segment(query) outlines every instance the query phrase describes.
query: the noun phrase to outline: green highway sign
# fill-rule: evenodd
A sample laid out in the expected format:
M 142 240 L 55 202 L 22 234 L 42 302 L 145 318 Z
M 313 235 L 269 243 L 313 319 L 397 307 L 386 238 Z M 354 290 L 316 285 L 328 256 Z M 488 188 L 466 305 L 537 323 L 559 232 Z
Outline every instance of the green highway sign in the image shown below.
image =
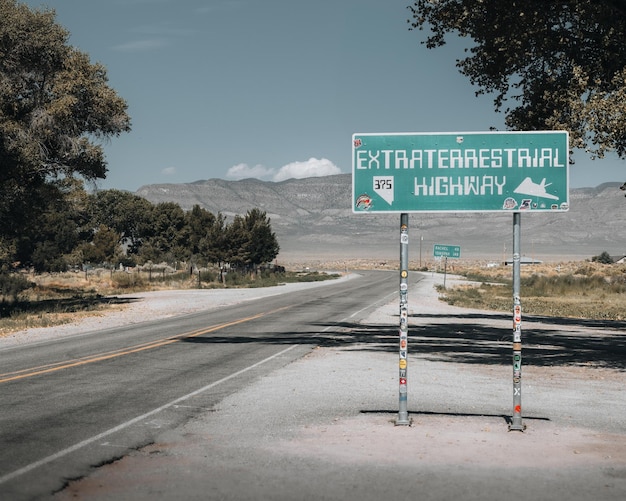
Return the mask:
M 355 213 L 462 212 L 532 212 L 543 211 L 563 212 L 569 210 L 569 144 L 567 131 L 531 131 L 525 132 L 482 132 L 374 134 L 357 132 L 352 138 L 352 208 Z
M 439 244 L 435 244 L 433 253 L 434 257 L 443 257 L 456 258 L 460 258 L 460 254 L 461 250 L 460 246 Z

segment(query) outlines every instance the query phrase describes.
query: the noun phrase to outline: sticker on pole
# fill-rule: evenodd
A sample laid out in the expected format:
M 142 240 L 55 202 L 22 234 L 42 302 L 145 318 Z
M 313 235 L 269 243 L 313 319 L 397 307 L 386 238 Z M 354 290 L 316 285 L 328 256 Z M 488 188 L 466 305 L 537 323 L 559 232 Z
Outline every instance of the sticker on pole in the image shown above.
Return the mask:
M 394 201 L 394 176 L 373 176 L 373 191 L 389 204 L 391 206 Z

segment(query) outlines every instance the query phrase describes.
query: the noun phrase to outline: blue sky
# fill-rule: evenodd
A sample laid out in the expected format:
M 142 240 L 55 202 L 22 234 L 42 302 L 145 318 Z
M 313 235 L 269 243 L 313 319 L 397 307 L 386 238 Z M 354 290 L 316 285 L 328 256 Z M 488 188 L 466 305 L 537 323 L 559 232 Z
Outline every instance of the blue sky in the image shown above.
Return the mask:
M 431 51 L 419 43 L 424 34 L 408 30 L 407 0 L 27 0 L 31 7 L 48 6 L 57 12 L 57 21 L 71 32 L 70 42 L 107 68 L 111 86 L 128 102 L 133 130 L 104 145 L 110 173 L 98 186 L 135 191 L 144 184 L 193 182 L 212 178 L 235 179 L 250 177 L 279 181 L 288 178 L 351 172 L 351 134 L 358 132 L 451 132 L 484 131 L 493 126 L 504 131 L 504 116 L 494 113 L 491 97 L 475 98 L 473 86 L 455 68 L 455 59 L 463 57 L 463 46 L 459 42 Z M 593 161 L 584 152 L 577 152 L 570 173 L 570 187 L 595 186 L 606 181 L 626 181 L 623 162 L 614 157 Z

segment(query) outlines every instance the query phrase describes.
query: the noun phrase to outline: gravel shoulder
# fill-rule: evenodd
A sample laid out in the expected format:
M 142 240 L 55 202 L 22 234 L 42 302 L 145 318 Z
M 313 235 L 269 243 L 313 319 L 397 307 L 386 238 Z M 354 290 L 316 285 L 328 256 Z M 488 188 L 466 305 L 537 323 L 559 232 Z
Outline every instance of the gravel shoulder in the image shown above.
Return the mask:
M 70 485 L 54 499 L 271 499 L 275 500 L 316 499 L 369 500 L 408 497 L 415 499 L 464 499 L 621 500 L 626 498 L 626 400 L 623 396 L 624 365 L 605 366 L 564 351 L 564 347 L 590 338 L 600 343 L 607 338 L 625 342 L 624 333 L 578 323 L 563 325 L 533 320 L 523 322 L 525 363 L 523 373 L 524 432 L 508 432 L 507 419 L 512 411 L 512 370 L 510 350 L 511 320 L 508 316 L 453 307 L 439 301 L 434 286 L 443 278 L 433 273 L 409 290 L 409 410 L 412 426 L 394 426 L 398 405 L 398 354 L 393 340 L 386 340 L 380 330 L 393 333 L 398 321 L 396 301 L 382 307 L 361 323 L 378 341 L 341 342 L 316 349 L 309 355 L 255 382 L 247 389 L 224 399 L 218 407 L 177 429 L 163 433 L 158 441 L 113 463 L 93 470 L 91 475 Z M 145 303 L 158 300 L 158 293 Z
M 291 283 L 271 287 L 259 288 L 200 289 L 180 290 L 167 290 L 122 294 L 114 297 L 128 302 L 111 310 L 98 312 L 70 323 L 51 327 L 26 329 L 8 334 L 0 338 L 0 348 L 16 345 L 43 341 L 108 328 L 118 327 L 153 320 L 203 311 L 208 311 L 261 298 L 307 288 L 330 286 L 338 280 L 349 280 L 359 275 L 346 273 L 337 279 L 315 282 Z

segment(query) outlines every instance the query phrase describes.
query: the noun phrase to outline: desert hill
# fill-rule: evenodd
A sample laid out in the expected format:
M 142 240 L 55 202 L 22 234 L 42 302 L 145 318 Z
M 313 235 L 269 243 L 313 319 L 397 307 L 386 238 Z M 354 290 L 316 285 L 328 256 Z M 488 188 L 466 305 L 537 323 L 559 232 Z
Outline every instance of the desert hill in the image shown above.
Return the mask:
M 282 259 L 347 259 L 354 258 L 397 259 L 399 251 L 399 215 L 352 214 L 351 205 L 351 174 L 271 182 L 254 179 L 231 181 L 217 179 L 177 184 L 154 184 L 141 187 L 136 193 L 154 203 L 173 201 L 187 211 L 197 204 L 212 212 L 232 216 L 256 207 L 267 212 L 279 240 Z M 620 183 L 606 183 L 594 188 L 570 189 L 570 210 L 566 213 L 524 213 L 521 220 L 522 236 L 522 254 L 544 260 L 586 259 L 606 251 L 613 255 L 626 255 L 626 199 L 619 189 Z M 432 247 L 436 243 L 461 245 L 461 258 L 496 260 L 510 258 L 512 243 L 512 214 L 485 213 L 481 214 L 411 214 L 409 218 L 410 256 L 411 261 L 432 259 Z

